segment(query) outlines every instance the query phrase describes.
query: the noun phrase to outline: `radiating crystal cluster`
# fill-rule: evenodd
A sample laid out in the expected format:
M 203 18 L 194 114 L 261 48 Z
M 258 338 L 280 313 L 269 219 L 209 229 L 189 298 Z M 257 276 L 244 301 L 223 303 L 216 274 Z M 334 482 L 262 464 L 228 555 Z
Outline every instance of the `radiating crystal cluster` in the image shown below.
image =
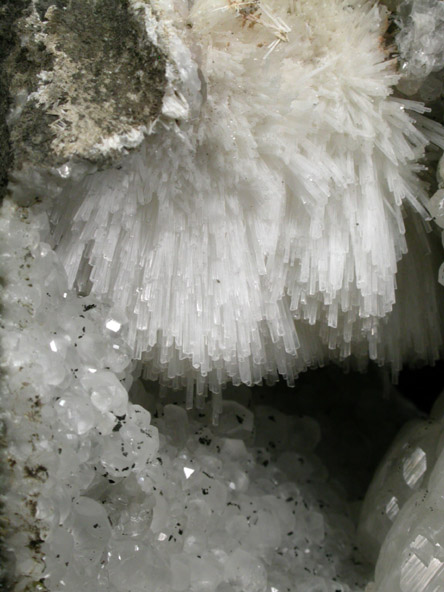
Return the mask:
M 355 557 L 354 526 L 355 505 L 347 503 L 341 461 L 355 457 L 354 481 L 346 488 L 356 500 L 356 485 L 375 448 L 375 437 L 345 423 L 339 406 L 333 411 L 327 393 L 322 392 L 323 403 L 310 388 L 300 402 L 302 410 L 316 409 L 318 418 L 285 415 L 267 406 L 256 407 L 254 413 L 236 401 L 224 401 L 219 427 L 211 426 L 211 410 L 208 406 L 189 414 L 182 407 L 154 399 L 139 380 L 132 382 L 136 369 L 124 340 L 127 321 L 92 297 L 80 297 L 67 288 L 66 275 L 57 255 L 44 240 L 50 234 L 46 214 L 5 202 L 0 219 L 1 273 L 4 280 L 2 342 L 2 422 L 6 429 L 9 491 L 3 499 L 10 532 L 8 542 L 15 554 L 15 590 L 115 592 L 140 591 L 214 592 L 363 591 L 372 575 Z M 441 576 L 440 525 L 433 512 L 440 510 L 441 403 L 437 404 L 432 422 L 418 422 L 401 434 L 371 489 L 364 511 L 364 529 L 376 534 L 378 548 L 387 532 L 376 575 L 377 590 L 411 592 L 429 592 Z M 374 392 L 351 393 L 357 417 L 368 420 L 383 404 Z M 329 450 L 329 441 L 340 441 L 347 433 L 358 438 L 350 455 L 344 447 L 344 460 Z M 331 476 L 317 454 L 320 438 Z M 379 434 L 393 425 L 374 418 Z M 412 414 L 396 409 L 397 421 Z M 405 528 L 406 507 L 412 528 Z M 379 517 L 381 502 L 384 507 L 384 521 Z
M 146 376 L 189 389 L 201 397 L 208 389 L 218 396 L 224 382 L 260 384 L 264 378 L 274 382 L 280 373 L 291 385 L 299 372 L 331 357 L 343 360 L 354 354 L 358 359 L 393 363 L 396 371 L 406 358 L 436 359 L 443 339 L 428 305 L 410 308 L 400 323 L 413 338 L 393 337 L 403 330 L 386 330 L 384 319 L 394 308 L 399 260 L 407 252 L 403 203 L 426 216 L 427 191 L 417 176 L 419 160 L 431 140 L 444 148 L 441 126 L 423 116 L 425 106 L 389 96 L 398 77 L 380 42 L 384 21 L 377 6 L 355 2 L 276 1 L 243 3 L 200 0 L 190 9 L 164 1 L 152 3 L 167 35 L 158 39 L 169 59 L 170 91 L 165 96 L 162 116 L 141 149 L 123 159 L 116 168 L 86 175 L 82 181 L 68 181 L 50 213 L 57 250 L 67 271 L 70 285 L 110 301 L 128 321 L 128 342 L 136 357 L 145 360 Z M 413 249 L 424 247 L 424 230 L 415 228 L 410 239 Z M 415 317 L 418 311 L 435 330 L 429 333 Z
M 59 146 L 71 159 L 54 170 L 37 132 L 32 137 L 41 168 L 16 170 L 9 188 L 14 200 L 4 202 L 0 216 L 0 272 L 2 289 L 0 434 L 8 446 L 0 449 L 8 490 L 0 499 L 15 563 L 10 568 L 14 592 L 364 592 L 440 592 L 444 578 L 443 473 L 443 403 L 441 398 L 428 421 L 397 405 L 395 419 L 372 416 L 383 404 L 381 393 L 353 391 L 353 414 L 345 419 L 329 391 L 344 389 L 325 381 L 316 419 L 252 403 L 250 398 L 222 401 L 221 390 L 227 383 L 254 385 L 284 377 L 291 386 L 299 372 L 330 360 L 388 363 L 395 374 L 405 361 L 435 361 L 441 353 L 442 337 L 432 242 L 425 233 L 429 214 L 443 227 L 443 160 L 438 167 L 438 192 L 429 200 L 424 166 L 419 164 L 431 144 L 444 148 L 442 128 L 426 116 L 424 104 L 391 97 L 393 85 L 432 101 L 443 89 L 434 73 L 442 67 L 442 1 L 386 2 L 399 5 L 397 41 L 404 66 L 400 77 L 380 41 L 386 24 L 380 5 L 352 0 L 278 0 L 173 2 L 160 0 L 108 4 L 129 23 L 132 41 L 158 81 L 150 106 L 137 90 L 150 88 L 150 78 L 137 71 L 128 87 L 121 81 L 138 69 L 127 44 L 103 57 L 101 94 L 111 78 L 120 99 L 109 104 L 113 117 L 89 103 L 95 52 L 70 62 L 78 47 L 70 37 L 73 1 L 63 0 L 48 9 L 48 1 L 34 0 L 27 18 L 39 34 L 21 39 L 22 46 L 54 50 L 60 77 L 47 70 L 31 74 L 39 89 L 19 88 L 9 123 L 26 120 L 36 95 L 45 98 L 45 113 L 66 123 Z M 382 461 L 360 512 L 360 545 L 377 567 L 375 578 L 359 559 L 354 536 L 360 498 L 378 447 L 398 420 L 412 417 Z M 185 410 L 172 394 L 158 398 L 144 379 L 156 379 L 175 388 L 184 387 Z M 63 92 L 68 65 L 74 66 L 79 95 Z M 141 105 L 142 122 L 131 106 L 122 118 L 117 106 Z M 120 31 L 110 12 L 104 22 L 114 33 Z M 95 28 L 82 11 L 87 39 Z M 54 42 L 60 23 L 68 38 Z M 77 159 L 100 155 L 95 164 Z M 311 386 L 305 410 L 314 404 Z M 73 95 L 82 99 L 71 112 Z M 94 12 L 107 4 L 94 1 Z M 360 429 L 363 417 L 371 427 Z

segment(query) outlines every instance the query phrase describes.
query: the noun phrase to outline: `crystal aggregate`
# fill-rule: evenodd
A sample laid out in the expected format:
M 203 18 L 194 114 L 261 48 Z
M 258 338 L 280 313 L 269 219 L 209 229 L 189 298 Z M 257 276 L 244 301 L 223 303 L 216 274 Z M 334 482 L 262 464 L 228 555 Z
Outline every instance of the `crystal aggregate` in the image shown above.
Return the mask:
M 444 137 L 440 125 L 428 117 L 423 103 L 394 96 L 393 87 L 401 79 L 380 40 L 386 25 L 385 11 L 375 3 L 301 0 L 246 3 L 200 0 L 192 3 L 157 0 L 149 28 L 157 30 L 169 62 L 170 79 L 162 116 L 140 148 L 122 157 L 116 166 L 64 180 L 51 206 L 46 183 L 36 188 L 48 202 L 53 230 L 52 239 L 68 275 L 69 286 L 110 300 L 127 322 L 127 340 L 135 358 L 143 361 L 145 377 L 176 387 L 185 387 L 202 400 L 210 390 L 219 406 L 222 388 L 228 383 L 254 385 L 286 379 L 290 387 L 301 372 L 334 359 L 391 363 L 395 375 L 406 360 L 435 361 L 443 344 L 440 324 L 436 324 L 436 271 L 428 271 L 431 247 L 419 221 L 408 221 L 407 210 L 429 217 L 427 187 L 420 177 L 423 167 L 418 164 L 432 144 L 444 148 Z M 397 288 L 399 276 L 417 274 L 417 263 L 411 263 L 410 252 L 424 253 L 420 267 L 428 297 L 426 306 L 421 291 L 403 304 L 406 314 L 388 321 L 404 291 Z
M 435 403 L 429 418 L 409 422 L 400 432 L 382 461 L 369 488 L 361 511 L 360 538 L 369 558 L 377 559 L 375 573 L 375 589 L 379 592 L 434 592 L 442 589 L 444 578 L 444 530 L 442 518 L 443 506 L 442 496 L 444 457 L 443 422 L 444 392 Z
M 357 501 L 363 492 L 356 489 L 359 476 L 377 447 L 372 430 L 365 436 L 359 419 L 374 415 L 379 434 L 393 430 L 393 420 L 380 421 L 383 401 L 373 390 L 345 400 L 343 405 L 357 407 L 354 421 L 348 425 L 337 399 L 334 415 L 322 382 L 322 397 L 316 397 L 314 379 L 300 402 L 302 415 L 281 412 L 263 402 L 250 410 L 247 397 L 223 401 L 219 425 L 211 425 L 212 409 L 208 404 L 191 412 L 171 401 L 172 394 L 155 396 L 141 379 L 121 333 L 106 327 L 111 318 L 125 330 L 124 320 L 92 297 L 80 297 L 67 289 L 66 275 L 55 252 L 43 241 L 48 232 L 46 216 L 5 201 L 0 219 L 1 270 L 6 283 L 2 298 L 5 313 L 2 334 L 2 422 L 10 442 L 4 458 L 9 465 L 9 490 L 4 497 L 10 532 L 8 544 L 15 554 L 15 590 L 78 591 L 135 592 L 150 591 L 229 592 L 342 592 L 370 590 L 413 592 L 434 592 L 441 577 L 441 528 L 433 519 L 433 511 L 440 512 L 442 448 L 442 399 L 436 404 L 431 420 L 417 419 L 411 408 L 396 407 L 397 422 L 411 419 L 389 451 L 369 491 L 361 519 L 361 532 L 374 524 L 383 548 L 377 563 L 376 584 L 372 583 L 371 567 L 357 555 L 355 533 Z M 333 451 L 331 437 L 338 443 L 346 432 L 355 434 L 356 452 L 344 442 L 341 454 Z M 382 502 L 392 526 L 377 522 Z M 342 479 L 344 463 L 355 467 L 352 480 Z M 374 543 L 362 542 L 361 548 L 375 559 Z
M 251 410 L 245 401 L 221 401 L 221 386 L 228 382 L 253 384 L 283 376 L 290 382 L 306 366 L 322 364 L 338 346 L 341 358 L 347 358 L 351 348 L 341 317 L 349 305 L 359 313 L 346 319 L 361 329 L 351 333 L 355 352 L 363 362 L 368 355 L 399 370 L 403 359 L 437 359 L 441 342 L 435 297 L 424 253 L 430 248 L 416 230 L 408 231 L 409 255 L 383 269 L 384 281 L 365 300 L 351 297 L 336 305 L 334 252 L 328 263 L 310 241 L 312 264 L 299 271 L 301 315 L 306 323 L 323 323 L 320 341 L 296 318 L 296 338 L 289 299 L 267 311 L 269 326 L 252 342 L 238 314 L 226 337 L 239 339 L 239 351 L 216 356 L 196 346 L 199 327 L 189 325 L 191 352 L 175 350 L 171 336 L 151 333 L 153 349 L 145 355 L 145 370 L 134 358 L 134 327 L 143 332 L 149 323 L 141 308 L 115 306 L 128 282 L 135 243 L 118 254 L 121 274 L 112 294 L 109 270 L 122 234 L 141 241 L 137 217 L 142 209 L 146 212 L 146 146 L 125 161 L 123 170 L 96 173 L 72 188 L 68 166 L 61 170 L 70 188 L 52 214 L 61 234 L 70 228 L 56 253 L 44 207 L 22 208 L 6 200 L 0 218 L 0 267 L 3 280 L 1 344 L 2 390 L 1 433 L 7 437 L 8 450 L 0 449 L 7 468 L 1 478 L 9 491 L 1 496 L 8 527 L 8 545 L 14 556 L 14 590 L 113 592 L 352 592 L 440 592 L 444 579 L 443 476 L 444 471 L 442 397 L 427 420 L 407 410 L 403 419 L 410 419 L 385 456 L 360 508 L 368 460 L 376 445 L 371 434 L 362 453 L 362 434 L 335 415 L 333 425 L 311 417 L 296 417 L 262 405 Z M 404 65 L 398 89 L 428 102 L 442 95 L 442 2 L 433 0 L 384 2 L 399 6 L 397 43 Z M 176 40 L 176 61 L 185 67 L 190 105 L 194 109 L 208 98 L 187 47 Z M 140 377 L 158 379 L 172 386 L 188 386 L 185 408 L 154 396 Z M 421 202 L 442 227 L 443 166 L 440 162 L 437 192 L 428 203 L 421 188 Z M 427 142 L 414 132 L 412 104 L 400 103 L 396 122 L 404 122 L 417 141 L 415 158 L 421 155 Z M 187 100 L 172 94 L 164 102 L 164 117 L 181 121 L 187 118 Z M 340 459 L 328 445 L 329 428 L 339 441 L 342 430 L 355 438 L 356 455 L 347 456 L 345 443 Z M 232 200 L 221 206 L 215 202 L 201 217 L 235 216 L 245 215 Z M 214 32 L 231 18 L 226 10 L 212 13 L 216 28 L 197 9 L 192 17 Z M 178 240 L 184 215 L 174 203 L 175 237 L 167 235 L 168 248 L 188 252 Z M 191 259 L 202 249 L 217 260 L 221 253 L 210 243 L 192 234 Z M 380 321 L 378 313 L 390 309 L 390 285 L 397 268 L 397 304 L 388 323 Z M 229 232 L 237 249 L 228 253 L 235 262 L 244 227 L 226 224 L 216 232 Z M 359 393 L 358 413 L 367 417 L 376 393 Z M 227 298 L 226 285 L 218 292 L 221 268 L 212 269 L 215 303 Z M 71 288 L 78 268 L 77 287 L 84 288 L 92 278 L 95 294 L 79 297 Z M 264 229 L 255 251 L 256 263 L 271 244 Z M 228 154 L 233 127 L 216 129 Z M 400 254 L 404 247 L 404 234 L 393 225 L 389 228 Z M 156 280 L 162 276 L 164 260 L 148 260 Z M 354 478 L 344 476 L 343 458 L 354 461 Z M 356 553 L 355 527 L 360 510 L 358 543 L 369 564 Z M 268 57 L 279 62 L 284 43 L 277 43 Z M 202 307 L 202 288 L 192 288 L 198 313 Z M 319 170 L 303 182 L 305 192 L 313 181 L 321 185 Z M 407 169 L 415 165 L 406 155 L 400 169 L 414 183 Z M 360 260 L 367 279 L 376 277 L 368 261 Z M 339 210 L 332 207 L 327 227 L 334 228 Z M 165 144 L 177 135 L 165 121 Z M 254 142 L 238 149 L 242 158 L 255 148 Z M 215 85 L 225 76 L 208 66 Z M 145 296 L 163 299 L 149 283 Z M 169 211 L 162 211 L 157 219 L 170 225 Z M 213 409 L 205 403 L 208 389 L 213 392 Z M 164 308 L 149 312 L 164 322 Z M 219 59 L 224 54 L 216 45 L 209 50 Z M 395 133 L 398 156 L 404 141 Z M 75 250 L 68 245 L 71 221 Z M 158 181 L 166 197 L 168 179 Z M 305 236 L 316 237 L 315 222 Z M 316 286 L 304 283 L 312 272 Z M 163 2 L 163 18 L 172 14 Z M 379 265 L 376 244 L 372 264 Z M 82 201 L 75 218 L 71 208 Z M 211 174 L 222 164 L 216 157 Z M 112 222 L 104 228 L 104 211 Z M 444 285 L 444 263 L 438 280 Z M 327 250 L 341 237 L 332 236 Z M 437 129 L 421 129 L 432 137 Z M 85 260 L 97 266 L 92 273 Z M 385 429 L 379 418 L 378 435 Z M 379 311 L 370 321 L 367 312 Z M 234 63 L 224 62 L 227 73 Z M 122 195 L 126 209 L 119 210 Z M 253 301 L 259 311 L 264 303 Z
M 403 0 L 398 3 L 395 19 L 399 29 L 395 39 L 400 56 L 402 78 L 399 84 L 400 91 L 408 95 L 418 94 L 422 101 L 428 102 L 439 100 L 443 93 L 444 48 L 442 41 L 444 30 L 444 9 L 441 0 Z
M 3 295 L 5 318 L 2 334 L 3 399 L 2 419 L 8 434 L 9 491 L 5 497 L 11 532 L 8 543 L 15 553 L 15 589 L 75 590 L 118 592 L 156 590 L 240 592 L 338 590 L 363 590 L 369 573 L 353 559 L 354 526 L 351 508 L 314 451 L 320 439 L 320 426 L 314 419 L 288 416 L 261 405 L 254 414 L 240 402 L 225 400 L 219 426 L 211 426 L 211 408 L 190 412 L 165 400 L 160 405 L 133 376 L 138 366 L 132 363 L 122 336 L 107 327 L 113 310 L 90 297 L 79 297 L 67 290 L 66 275 L 56 255 L 41 238 L 48 232 L 45 217 L 5 201 L 1 217 L 1 271 L 8 284 Z M 128 391 L 134 400 L 143 400 L 146 408 L 128 399 Z

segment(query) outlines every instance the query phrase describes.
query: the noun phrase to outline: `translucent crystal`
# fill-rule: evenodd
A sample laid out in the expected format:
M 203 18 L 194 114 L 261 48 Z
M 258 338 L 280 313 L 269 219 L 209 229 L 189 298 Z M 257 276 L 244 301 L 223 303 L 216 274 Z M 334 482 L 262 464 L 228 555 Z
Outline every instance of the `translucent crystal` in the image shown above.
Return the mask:
M 434 592 L 441 588 L 444 572 L 444 528 L 438 517 L 444 508 L 441 495 L 443 482 L 442 471 L 444 460 L 442 441 L 443 425 L 442 417 L 443 395 L 441 395 L 434 406 L 429 422 L 415 423 L 410 425 L 408 430 L 403 431 L 384 460 L 369 491 L 375 504 L 375 486 L 386 490 L 388 495 L 393 494 L 385 510 L 392 523 L 383 541 L 376 566 L 375 581 L 375 590 L 383 592 Z M 382 527 L 379 517 L 380 509 L 372 508 L 368 504 L 371 498 L 367 495 L 361 519 L 369 532 L 368 519 L 378 523 L 377 529 Z M 388 468 L 387 463 L 394 452 L 398 455 L 399 468 L 398 485 L 393 479 Z M 400 501 L 400 477 L 412 491 L 405 501 Z
M 228 558 L 225 568 L 226 576 L 228 581 L 246 592 L 264 592 L 266 584 L 266 573 L 264 565 L 258 559 L 241 549 L 236 549 Z
M 16 477 L 5 499 L 12 520 L 19 516 L 20 526 L 10 543 L 17 553 L 17 576 L 24 582 L 34 582 L 43 577 L 49 592 L 88 590 L 109 592 L 110 581 L 114 592 L 145 591 L 148 581 L 152 590 L 185 590 L 229 592 L 280 589 L 289 581 L 305 586 L 331 588 L 341 581 L 343 565 L 359 582 L 364 582 L 351 561 L 353 525 L 347 517 L 348 505 L 333 492 L 326 469 L 314 452 L 320 437 L 320 424 L 312 418 L 287 415 L 267 407 L 250 408 L 251 396 L 221 404 L 220 426 L 211 426 L 209 406 L 203 399 L 201 411 L 189 412 L 170 401 L 174 395 L 163 392 L 159 400 L 141 380 L 135 381 L 130 395 L 153 411 L 130 401 L 124 384 L 130 384 L 134 365 L 123 366 L 126 354 L 119 362 L 124 370 L 117 375 L 107 366 L 115 352 L 126 351 L 122 335 L 103 332 L 109 309 L 91 297 L 84 299 L 69 291 L 58 296 L 34 293 L 33 312 L 25 326 L 12 314 L 1 337 L 5 352 L 2 360 L 11 380 L 2 401 Z M 54 385 L 48 369 L 56 356 L 67 374 L 61 383 Z M 42 261 L 36 257 L 28 261 L 36 278 L 45 279 L 38 271 Z M 34 553 L 36 525 L 39 533 L 44 559 Z M 8 273 L 16 274 L 26 254 L 22 250 Z M 16 209 L 11 207 L 0 220 L 15 221 Z M 313 574 L 323 565 L 323 576 Z M 15 301 L 9 310 L 21 305 Z M 34 240 L 30 231 L 26 240 Z
M 444 190 L 441 189 L 434 194 L 430 200 L 428 208 L 436 223 L 436 224 L 442 228 L 444 228 Z
M 406 237 L 406 208 L 427 216 L 427 187 L 417 175 L 417 164 L 431 142 L 444 148 L 442 127 L 426 117 L 424 104 L 393 97 L 391 88 L 400 80 L 381 45 L 386 12 L 376 4 L 352 3 L 353 9 L 344 10 L 341 2 L 299 2 L 296 11 L 276 1 L 255 14 L 244 15 L 237 2 L 226 6 L 212 0 L 199 0 L 191 6 L 163 1 L 159 18 L 175 25 L 164 34 L 169 63 L 162 117 L 140 148 L 122 158 L 118 168 L 97 171 L 64 185 L 51 210 L 52 238 L 66 270 L 69 285 L 112 303 L 104 321 L 105 332 L 124 337 L 134 357 L 143 363 L 143 377 L 188 390 L 186 406 L 201 408 L 208 391 L 214 397 L 213 420 L 220 414 L 222 389 L 227 383 L 251 385 L 276 382 L 281 375 L 291 387 L 300 372 L 331 359 L 369 359 L 391 363 L 395 376 L 404 360 L 435 360 L 442 341 L 441 329 L 434 321 L 434 295 L 427 307 L 418 294 L 418 302 L 403 304 L 398 282 L 406 251 L 424 248 L 426 239 L 414 224 Z M 408 72 L 436 70 L 440 57 L 441 2 L 434 0 L 400 3 L 398 19 L 403 24 L 398 40 L 406 73 L 403 84 L 417 84 Z M 431 255 L 418 262 L 413 255 L 406 265 L 436 287 L 436 271 L 428 271 Z M 440 79 L 431 76 L 422 91 L 430 98 L 440 93 Z M 394 310 L 396 298 L 403 311 L 402 320 Z M 143 14 L 148 5 L 135 3 Z M 390 315 L 395 319 L 392 326 L 384 320 Z M 92 342 L 81 348 L 91 352 Z M 193 48 L 199 46 L 199 59 Z
M 360 535 L 362 543 L 369 557 L 376 560 L 381 545 L 395 520 L 399 519 L 399 511 L 429 477 L 436 460 L 436 444 L 442 428 L 438 422 L 424 421 L 414 421 L 411 425 L 407 424 L 400 433 L 380 465 L 367 492 L 361 512 Z
M 115 416 L 125 415 L 128 403 L 128 396 L 127 392 L 113 373 L 105 370 L 101 370 L 93 373 L 89 373 L 84 376 L 81 381 L 83 386 L 89 391 L 92 403 L 101 413 L 112 412 Z
M 403 0 L 399 5 L 397 11 L 397 22 L 399 29 L 396 40 L 403 63 L 402 71 L 404 79 L 401 89 L 408 94 L 414 94 L 421 86 L 424 80 L 433 72 L 440 71 L 444 66 L 444 44 L 443 40 L 444 24 L 444 13 L 441 0 Z M 430 76 L 421 90 L 424 100 L 432 100 L 440 96 L 442 89 L 442 82 L 439 77 Z
M 87 566 L 98 563 L 101 559 L 106 546 L 111 535 L 111 529 L 106 512 L 102 504 L 88 497 L 83 496 L 74 500 L 71 519 L 72 523 L 71 530 L 74 542 L 74 547 L 80 562 Z
M 1 496 L 11 526 L 18 590 L 117 592 L 267 592 L 362 591 L 371 576 L 354 556 L 356 506 L 348 501 L 331 435 L 353 434 L 357 478 L 375 443 L 343 420 L 335 405 L 326 404 L 318 419 L 230 400 L 222 402 L 222 387 L 229 382 L 251 386 L 284 378 L 292 386 L 298 373 L 331 358 L 388 361 L 397 373 L 404 360 L 436 360 L 442 340 L 428 241 L 405 206 L 425 214 L 429 206 L 440 220 L 440 195 L 427 202 L 425 185 L 415 173 L 430 141 L 443 146 L 442 130 L 424 117 L 424 105 L 390 96 L 397 78 L 380 43 L 382 15 L 377 3 L 297 1 L 292 7 L 274 2 L 251 7 L 200 0 L 193 4 L 161 2 L 154 8 L 165 29 L 165 51 L 169 52 L 168 89 L 157 128 L 141 148 L 123 157 L 119 166 L 78 176 L 63 165 L 58 175 L 69 180 L 51 207 L 52 238 L 44 208 L 21 208 L 6 199 L 0 218 L 0 269 L 4 285 L 2 296 L 2 419 L 8 439 L 9 491 Z M 376 579 L 379 592 L 437 592 L 443 576 L 444 536 L 442 528 L 444 473 L 442 400 L 430 421 L 418 421 L 406 427 L 384 459 L 364 502 L 361 523 L 362 545 L 374 559 L 380 549 Z M 419 0 L 406 17 L 425 50 L 407 55 L 416 42 L 404 51 L 405 88 L 418 90 L 425 74 L 422 96 L 437 97 L 442 86 L 429 70 L 443 43 L 428 33 L 440 27 L 442 5 Z M 164 390 L 158 399 L 145 381 L 148 377 L 185 392 L 187 412 Z M 355 392 L 356 415 L 368 413 L 366 393 Z M 141 17 L 151 11 L 147 3 L 129 0 Z M 334 384 L 323 383 L 326 398 Z M 205 400 L 212 392 L 212 411 Z

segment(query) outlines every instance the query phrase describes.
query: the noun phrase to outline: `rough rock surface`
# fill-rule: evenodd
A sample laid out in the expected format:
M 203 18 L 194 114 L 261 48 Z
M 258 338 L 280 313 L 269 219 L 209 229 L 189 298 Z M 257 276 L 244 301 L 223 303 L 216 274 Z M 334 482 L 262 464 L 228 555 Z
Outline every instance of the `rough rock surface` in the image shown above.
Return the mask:
M 8 170 L 11 164 L 12 156 L 9 138 L 9 132 L 6 120 L 10 105 L 9 88 L 10 77 L 4 68 L 4 60 L 8 56 L 11 49 L 16 43 L 16 38 L 14 24 L 21 14 L 23 9 L 26 4 L 26 0 L 12 0 L 4 3 L 0 8 L 0 198 L 2 198 L 6 188 Z
M 160 112 L 166 79 L 165 74 L 166 58 L 161 49 L 156 46 L 145 27 L 145 20 L 137 11 L 150 12 L 149 4 L 118 0 L 33 0 L 28 2 L 16 24 L 17 32 L 15 46 L 5 61 L 6 75 L 10 81 L 12 109 L 8 119 L 15 170 L 29 163 L 33 165 L 58 166 L 72 159 L 86 159 L 102 166 L 125 148 L 131 148 L 141 142 L 145 134 Z

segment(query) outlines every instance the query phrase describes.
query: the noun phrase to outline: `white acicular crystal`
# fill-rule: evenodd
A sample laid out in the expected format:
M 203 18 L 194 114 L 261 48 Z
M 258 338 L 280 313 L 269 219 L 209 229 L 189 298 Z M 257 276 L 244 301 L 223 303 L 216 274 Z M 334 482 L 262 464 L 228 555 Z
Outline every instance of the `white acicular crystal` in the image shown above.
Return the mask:
M 145 377 L 189 388 L 188 407 L 205 396 L 208 389 L 219 398 L 222 385 L 229 381 L 251 385 L 284 377 L 291 386 L 298 373 L 331 357 L 342 360 L 354 353 L 358 358 L 392 362 L 395 373 L 404 359 L 435 359 L 442 342 L 441 334 L 420 329 L 414 315 L 423 309 L 411 308 L 392 332 L 382 320 L 395 308 L 398 263 L 407 250 L 403 204 L 427 216 L 427 191 L 417 175 L 417 163 L 431 140 L 444 147 L 444 137 L 438 124 L 424 118 L 425 106 L 390 96 L 399 77 L 380 42 L 385 23 L 383 9 L 369 3 L 307 0 L 240 3 L 221 0 L 197 0 L 191 9 L 164 1 L 154 3 L 166 35 L 159 42 L 168 56 L 167 85 L 161 118 L 141 149 L 122 159 L 119 167 L 91 174 L 62 191 L 51 213 L 57 250 L 67 270 L 70 285 L 110 301 L 128 317 L 126 339 L 135 357 L 143 360 Z M 110 318 L 107 328 L 117 332 L 119 323 Z
M 373 455 L 374 433 L 361 434 L 354 422 L 341 418 L 339 398 L 311 418 L 312 392 L 299 392 L 301 413 L 295 416 L 249 400 L 244 389 L 237 400 L 221 400 L 226 383 L 253 385 L 285 379 L 291 387 L 301 370 L 352 357 L 362 368 L 369 358 L 398 372 L 405 361 L 435 361 L 443 350 L 432 243 L 423 232 L 431 218 L 443 227 L 443 160 L 438 166 L 438 191 L 430 200 L 421 162 L 430 144 L 444 148 L 444 133 L 423 104 L 391 95 L 401 78 L 382 43 L 386 11 L 377 3 L 358 0 L 146 1 L 132 0 L 120 5 L 143 24 L 142 33 L 160 81 L 149 119 L 102 136 L 99 127 L 83 155 L 121 156 L 119 162 L 77 163 L 75 158 L 48 171 L 23 167 L 16 174 L 0 213 L 0 271 L 2 285 L 0 446 L 6 433 L 7 491 L 1 490 L 8 540 L 16 561 L 12 584 L 18 592 L 173 592 L 438 592 L 444 580 L 444 503 L 443 400 L 438 401 L 430 420 L 416 419 L 406 425 L 382 461 L 362 505 L 359 532 L 362 549 L 378 567 L 371 583 L 371 566 L 357 562 L 354 517 Z M 442 40 L 430 38 L 444 23 L 443 2 L 386 0 L 406 23 L 397 37 L 404 64 L 401 87 L 421 89 L 423 98 L 435 99 L 443 90 L 434 73 L 443 66 Z M 46 10 L 47 20 L 40 21 L 41 3 L 34 3 L 30 21 L 46 29 L 64 22 L 59 7 Z M 352 436 L 353 471 L 347 476 L 332 440 L 344 447 L 342 428 Z M 369 397 L 355 392 L 356 416 L 367 416 Z M 51 104 L 54 72 L 37 75 Z M 184 408 L 171 399 L 164 385 L 183 390 Z M 53 47 L 64 65 L 70 61 L 59 36 Z M 161 380 L 160 395 L 147 391 L 145 379 Z M 48 197 L 41 202 L 26 194 L 32 185 Z M 121 86 L 122 60 L 111 77 Z M 12 125 L 25 108 L 16 105 Z M 444 263 L 438 279 L 444 285 Z
M 125 387 L 134 368 L 129 362 L 117 373 L 109 369 L 118 345 L 124 351 L 123 338 L 105 329 L 111 310 L 91 297 L 83 298 L 66 289 L 66 277 L 53 252 L 38 240 L 42 222 L 30 212 L 5 201 L 1 217 L 1 270 L 7 286 L 14 285 L 18 295 L 32 280 L 34 291 L 14 300 L 3 298 L 5 325 L 2 329 L 2 417 L 9 439 L 7 457 L 11 470 L 10 489 L 3 498 L 11 529 L 7 543 L 16 551 L 15 584 L 18 590 L 36 586 L 48 591 L 141 592 L 148 588 L 160 592 L 266 592 L 272 587 L 278 590 L 312 588 L 362 591 L 369 578 L 368 570 L 355 567 L 352 546 L 354 530 L 349 506 L 328 479 L 328 472 L 313 451 L 319 439 L 320 428 L 316 420 L 284 416 L 277 433 L 275 417 L 263 406 L 256 415 L 238 402 L 226 401 L 219 427 L 207 425 L 212 413 L 208 405 L 193 415 L 176 405 L 155 403 L 155 414 L 129 401 Z M 54 384 L 49 368 L 57 362 L 64 371 L 63 381 Z M 88 336 L 97 346 L 88 348 L 88 357 L 78 347 Z M 295 425 L 307 434 L 307 440 L 293 437 Z M 65 345 L 53 351 L 49 344 L 54 340 Z M 256 438 L 254 422 L 263 424 Z M 141 382 L 135 382 L 135 391 L 140 397 Z M 49 256 L 53 273 L 46 273 Z

